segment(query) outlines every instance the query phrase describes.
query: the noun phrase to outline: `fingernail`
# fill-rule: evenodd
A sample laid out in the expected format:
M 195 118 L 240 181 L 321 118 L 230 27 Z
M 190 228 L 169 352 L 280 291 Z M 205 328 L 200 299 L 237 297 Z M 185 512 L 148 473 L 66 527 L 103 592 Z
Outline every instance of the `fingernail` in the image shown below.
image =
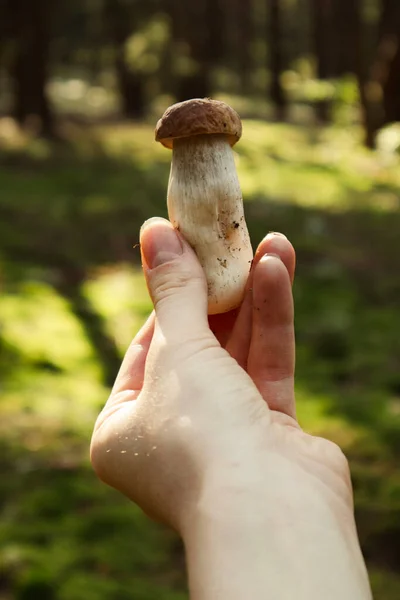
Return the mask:
M 267 253 L 263 255 L 260 262 L 265 260 L 269 258 L 273 258 L 277 259 L 281 261 L 281 257 L 277 254 L 273 253 Z
M 283 234 L 279 232 L 276 232 L 272 231 L 270 232 L 269 232 L 267 237 L 272 236 L 277 236 L 282 237 L 286 239 L 288 238 Z
M 171 223 L 164 219 L 155 217 L 148 220 L 142 225 L 140 232 L 142 254 L 147 265 L 151 269 L 155 268 L 167 262 L 174 260 L 183 253 L 183 247 L 181 241 Z

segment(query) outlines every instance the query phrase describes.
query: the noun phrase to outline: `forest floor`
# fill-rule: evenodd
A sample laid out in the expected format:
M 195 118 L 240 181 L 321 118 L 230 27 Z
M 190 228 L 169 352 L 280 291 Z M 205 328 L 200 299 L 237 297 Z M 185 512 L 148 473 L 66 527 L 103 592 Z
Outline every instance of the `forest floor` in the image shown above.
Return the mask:
M 95 417 L 106 398 L 121 355 L 151 308 L 139 266 L 138 229 L 145 218 L 164 215 L 170 153 L 153 142 L 153 129 L 147 125 L 105 124 L 83 128 L 66 122 L 63 127 L 64 143 L 50 143 L 20 136 L 7 119 L 0 122 L 0 468 L 0 600 L 45 600 L 183 600 L 186 596 L 182 548 L 175 536 L 153 524 L 118 494 L 96 481 L 88 463 L 88 446 Z M 295 286 L 297 351 L 297 395 L 299 419 L 305 430 L 337 440 L 349 458 L 354 482 L 357 523 L 377 600 L 394 600 L 400 597 L 400 308 L 400 157 L 384 149 L 375 153 L 362 149 L 357 128 L 322 128 L 248 120 L 244 124 L 244 139 L 237 145 L 237 164 L 246 204 L 246 217 L 255 246 L 268 231 L 283 231 L 297 250 L 298 264 Z

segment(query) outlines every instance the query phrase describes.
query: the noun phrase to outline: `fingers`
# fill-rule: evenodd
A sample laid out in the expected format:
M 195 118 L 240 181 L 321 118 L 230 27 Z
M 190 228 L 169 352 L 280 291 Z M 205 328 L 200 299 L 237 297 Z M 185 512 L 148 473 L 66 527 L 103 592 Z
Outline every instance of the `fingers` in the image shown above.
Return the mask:
M 208 324 L 207 313 L 207 286 L 205 276 L 200 264 L 193 250 L 167 220 L 156 218 L 148 220 L 143 226 L 141 232 L 141 247 L 143 267 L 147 283 L 155 308 L 157 326 L 168 343 L 182 344 L 187 341 L 211 335 Z
M 295 418 L 294 392 L 295 345 L 294 330 L 294 317 L 293 300 L 290 277 L 286 266 L 279 258 L 267 255 L 260 260 L 255 269 L 253 283 L 252 333 L 247 366 L 248 373 L 255 383 L 271 410 L 277 410 Z
M 145 323 L 134 338 L 126 353 L 112 391 L 112 396 L 127 391 L 136 392 L 140 391 L 143 385 L 145 366 L 147 356 L 154 333 L 155 319 L 154 310 Z
M 252 331 L 253 297 L 253 291 L 254 273 L 259 262 L 265 254 L 275 254 L 281 259 L 288 272 L 291 282 L 294 280 L 296 259 L 294 248 L 287 238 L 281 234 L 272 232 L 263 239 L 256 251 L 252 267 L 247 284 L 245 296 L 229 340 L 226 345 L 227 351 L 235 358 L 242 368 L 246 369 Z
M 259 245 L 256 252 L 252 267 L 253 274 L 258 263 L 265 254 L 274 254 L 278 256 L 285 265 L 292 283 L 293 283 L 295 274 L 296 258 L 295 251 L 291 243 L 282 233 L 272 232 L 265 237 Z

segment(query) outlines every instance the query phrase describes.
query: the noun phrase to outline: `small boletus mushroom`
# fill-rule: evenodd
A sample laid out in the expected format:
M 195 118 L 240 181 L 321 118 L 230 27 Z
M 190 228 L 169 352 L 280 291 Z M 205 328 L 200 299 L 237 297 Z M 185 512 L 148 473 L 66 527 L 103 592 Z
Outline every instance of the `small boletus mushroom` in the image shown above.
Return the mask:
M 179 230 L 195 251 L 206 275 L 208 287 L 208 314 L 223 313 L 235 308 L 241 303 L 253 256 L 251 244 L 244 215 L 242 195 L 236 171 L 232 147 L 241 137 L 242 127 L 239 115 L 229 106 L 223 102 L 207 99 L 193 99 L 169 107 L 156 125 L 155 139 L 173 151 L 167 199 L 169 218 L 174 227 Z

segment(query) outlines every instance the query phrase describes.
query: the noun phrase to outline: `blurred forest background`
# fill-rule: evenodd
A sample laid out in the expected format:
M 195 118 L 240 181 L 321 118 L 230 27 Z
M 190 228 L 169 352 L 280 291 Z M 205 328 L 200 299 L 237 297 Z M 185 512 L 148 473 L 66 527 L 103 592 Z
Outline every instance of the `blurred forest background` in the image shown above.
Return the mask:
M 145 218 L 166 214 L 165 198 L 171 154 L 153 142 L 154 124 L 168 105 L 177 100 L 210 96 L 228 101 L 244 118 L 244 138 L 235 149 L 248 223 L 254 245 L 270 230 L 282 231 L 294 242 L 299 259 L 295 287 L 297 343 L 297 393 L 300 423 L 308 430 L 339 442 L 351 461 L 359 532 L 377 600 L 400 599 L 400 210 L 400 0 L 78 0 L 0 0 L 0 600 L 182 600 L 187 598 L 182 546 L 175 536 L 152 523 L 114 491 L 96 481 L 88 462 L 89 439 L 96 414 L 106 399 L 126 346 L 151 309 L 139 266 L 138 229 Z

